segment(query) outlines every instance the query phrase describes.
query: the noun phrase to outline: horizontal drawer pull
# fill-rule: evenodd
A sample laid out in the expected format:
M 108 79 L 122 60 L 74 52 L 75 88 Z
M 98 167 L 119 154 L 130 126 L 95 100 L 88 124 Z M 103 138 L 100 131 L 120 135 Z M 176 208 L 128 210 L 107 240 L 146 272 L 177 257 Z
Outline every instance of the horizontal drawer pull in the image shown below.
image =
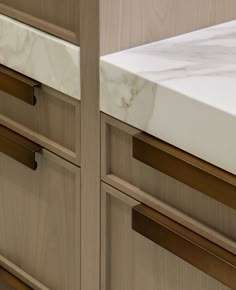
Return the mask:
M 133 137 L 133 157 L 138 160 L 146 164 L 191 187 L 232 208 L 236 210 L 236 176 L 223 170 L 173 146 L 166 143 L 145 133 L 139 133 Z
M 135 206 L 132 210 L 132 226 L 133 230 L 144 236 L 167 250 L 177 256 L 224 284 L 232 289 L 236 289 L 236 256 L 224 249 L 176 222 L 173 220 L 150 208 L 142 204 Z
M 3 289 L 16 290 L 32 290 L 32 288 L 31 288 L 19 280 L 18 279 L 3 268 L 0 265 L 0 289 L 5 290 Z
M 37 82 L 20 74 L 9 69 L 1 65 L 0 66 L 0 90 L 1 90 L 27 103 L 31 105 L 35 105 L 36 103 L 35 88 L 40 86 L 38 85 L 41 85 Z
M 1 125 L 0 126 L 0 152 L 1 152 L 9 156 L 25 165 L 30 168 L 34 170 L 36 170 L 37 166 L 37 163 L 35 159 L 35 153 L 41 151 L 42 147 L 35 143 L 29 140 L 9 129 Z

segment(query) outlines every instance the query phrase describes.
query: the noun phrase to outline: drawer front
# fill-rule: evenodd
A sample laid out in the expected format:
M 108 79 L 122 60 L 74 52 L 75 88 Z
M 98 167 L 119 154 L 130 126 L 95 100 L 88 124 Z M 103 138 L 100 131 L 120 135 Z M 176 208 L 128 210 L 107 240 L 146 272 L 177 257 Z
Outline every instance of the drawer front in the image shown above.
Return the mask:
M 2 265 L 2 256 L 46 287 L 38 289 L 73 290 L 80 289 L 80 186 L 80 169 L 44 149 L 34 151 L 34 156 L 37 167 L 31 167 L 24 161 L 26 157 L 20 159 L 19 154 L 23 152 L 25 156 L 29 155 L 35 145 L 19 136 L 9 135 L 9 142 L 5 133 L 4 137 L 10 149 L 6 150 L 2 144 L 3 138 L 1 139 L 0 168 L 0 261 Z M 4 133 L 2 129 L 0 129 L 1 133 Z M 27 282 L 26 277 L 24 282 Z
M 157 223 L 156 216 L 160 214 L 147 207 L 148 211 L 154 212 L 153 216 L 148 220 L 149 223 L 141 222 L 146 219 L 139 216 L 141 209 L 145 205 L 137 205 L 138 202 L 115 189 L 103 183 L 102 188 L 102 272 L 102 290 L 128 290 L 133 289 L 140 290 L 144 289 L 151 290 L 187 290 L 191 289 L 196 290 L 218 290 L 235 289 L 236 285 L 235 274 L 235 268 L 236 256 L 228 252 L 198 235 L 194 236 L 194 233 L 172 221 L 175 225 L 175 229 L 171 233 L 171 222 L 164 228 L 165 223 L 168 218 L 164 216 Z M 232 269 L 228 269 L 228 259 L 233 263 Z M 188 244 L 191 234 L 193 241 Z M 177 234 L 179 229 L 179 239 L 176 239 Z M 151 223 L 155 221 L 154 227 Z
M 138 136 L 139 131 L 129 126 L 103 114 L 102 117 L 102 178 L 104 181 L 134 197 L 141 196 L 147 202 L 152 205 L 154 201 L 163 202 L 203 224 L 212 228 L 235 242 L 236 238 L 236 213 L 235 209 L 231 207 L 201 191 L 197 190 L 186 184 L 174 178 L 156 169 L 133 157 L 135 153 L 133 149 L 134 141 L 134 136 Z M 225 186 L 225 192 L 221 192 L 221 196 L 224 198 L 230 193 L 228 200 L 232 197 L 232 205 L 235 201 L 234 192 L 236 197 L 236 187 L 229 187 Z M 162 164 L 164 159 L 164 165 L 168 168 L 174 168 L 172 163 L 165 162 L 165 156 L 162 156 L 158 165 Z M 204 183 L 204 178 L 201 185 L 201 179 L 196 179 L 201 187 L 214 186 L 215 179 L 210 185 Z M 146 148 L 140 154 L 143 156 L 148 153 Z M 220 181 L 218 188 L 224 183 L 224 179 Z M 186 178 L 190 169 L 187 169 L 185 176 Z M 183 168 L 177 169 L 177 173 Z
M 79 44 L 79 0 L 62 0 L 59 2 L 56 0 L 49 1 L 43 0 L 35 2 L 28 0 L 21 1 L 19 0 L 2 0 L 0 4 L 0 13 L 4 14 L 18 20 L 54 35 L 77 44 Z
M 40 144 L 52 151 L 73 162 L 79 165 L 80 139 L 80 102 L 57 91 L 34 81 L 4 67 L 0 67 L 0 122 L 12 129 Z

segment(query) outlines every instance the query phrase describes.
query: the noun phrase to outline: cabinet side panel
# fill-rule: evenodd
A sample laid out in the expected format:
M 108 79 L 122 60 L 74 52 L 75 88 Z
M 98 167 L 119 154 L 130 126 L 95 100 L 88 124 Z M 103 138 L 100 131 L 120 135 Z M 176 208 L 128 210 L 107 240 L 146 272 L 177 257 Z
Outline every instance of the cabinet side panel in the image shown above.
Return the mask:
M 101 0 L 100 14 L 101 36 L 101 56 L 113 52 L 163 39 L 192 31 L 220 23 L 235 19 L 236 15 L 236 2 L 232 0 L 147 0 Z

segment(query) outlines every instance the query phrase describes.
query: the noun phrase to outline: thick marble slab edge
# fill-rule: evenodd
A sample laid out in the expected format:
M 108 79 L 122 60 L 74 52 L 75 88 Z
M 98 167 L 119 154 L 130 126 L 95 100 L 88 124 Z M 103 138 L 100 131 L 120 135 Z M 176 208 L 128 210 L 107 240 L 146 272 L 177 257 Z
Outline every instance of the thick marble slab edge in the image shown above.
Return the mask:
M 0 63 L 40 82 L 68 95 L 77 99 L 80 99 L 80 48 L 77 46 L 17 21 L 3 15 L 0 15 Z
M 223 24 L 135 48 L 102 57 L 101 62 L 100 107 L 101 111 L 165 141 L 236 175 L 236 20 Z

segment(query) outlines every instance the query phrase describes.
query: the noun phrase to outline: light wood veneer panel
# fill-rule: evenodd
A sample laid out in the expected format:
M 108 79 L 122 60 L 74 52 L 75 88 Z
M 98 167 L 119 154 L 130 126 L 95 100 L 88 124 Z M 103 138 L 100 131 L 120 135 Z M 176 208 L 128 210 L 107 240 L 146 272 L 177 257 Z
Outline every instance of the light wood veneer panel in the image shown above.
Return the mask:
M 79 44 L 79 17 L 80 11 L 79 7 L 80 1 L 78 0 L 59 0 L 61 1 L 53 0 L 49 1 L 45 0 L 40 0 L 36 1 L 26 0 L 23 1 L 19 0 L 2 0 L 0 4 L 0 13 L 4 14 L 11 17 L 42 30 L 74 43 Z
M 15 131 L 36 142 L 76 164 L 80 164 L 80 102 L 74 99 L 43 85 L 39 88 L 35 88 L 37 102 L 35 106 L 32 106 L 0 90 L 0 123 Z
M 132 209 L 138 202 L 115 189 L 104 184 L 102 186 L 102 266 L 101 270 L 102 276 L 102 286 L 101 290 L 128 290 L 132 289 L 141 290 L 152 290 L 156 289 L 161 290 L 213 290 L 229 290 L 229 288 L 189 264 L 132 230 Z
M 136 198 L 142 197 L 142 202 L 147 204 L 152 207 L 160 207 L 167 208 L 168 214 L 172 213 L 174 208 L 182 214 L 176 212 L 174 219 L 179 218 L 178 222 L 183 222 L 182 213 L 194 220 L 186 226 L 192 228 L 197 232 L 196 226 L 200 229 L 205 225 L 220 233 L 220 235 L 227 237 L 227 245 L 230 245 L 231 251 L 235 251 L 236 247 L 236 211 L 192 188 L 164 174 L 137 160 L 132 157 L 132 136 L 136 135 L 139 131 L 115 119 L 102 114 L 102 180 L 116 187 L 126 193 Z M 208 236 L 207 229 L 205 229 L 203 234 Z M 218 244 L 222 238 L 219 237 Z M 196 221 L 199 225 L 195 224 L 194 219 Z M 224 243 L 221 245 L 227 247 Z M 168 206 L 172 207 L 169 210 Z
M 57 290 L 80 290 L 80 169 L 47 151 L 43 150 L 37 157 L 38 169 L 34 171 L 3 154 L 0 155 L 0 254 L 25 272 L 33 277 L 49 288 Z
M 99 0 L 80 0 L 80 9 L 81 13 L 80 17 L 81 23 L 80 43 L 81 75 L 81 266 L 81 289 L 86 290 L 100 290 L 100 122 L 99 99 L 99 8 Z
M 192 31 L 227 21 L 235 19 L 236 15 L 236 2 L 233 0 L 127 0 L 101 0 L 100 15 L 101 13 L 101 55 L 102 55 L 147 43 Z

